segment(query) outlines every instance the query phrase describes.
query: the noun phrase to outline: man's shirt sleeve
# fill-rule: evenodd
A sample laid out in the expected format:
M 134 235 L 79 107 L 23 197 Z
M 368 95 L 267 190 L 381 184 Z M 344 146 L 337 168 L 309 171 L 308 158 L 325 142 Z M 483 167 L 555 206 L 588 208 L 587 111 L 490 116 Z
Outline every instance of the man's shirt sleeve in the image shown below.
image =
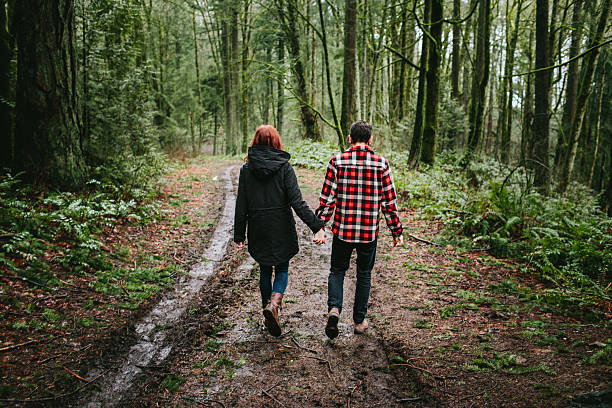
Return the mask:
M 334 159 L 332 158 L 329 163 L 326 172 L 324 183 L 321 191 L 319 200 L 320 202 L 319 207 L 315 210 L 315 215 L 326 222 L 329 221 L 334 211 L 336 203 L 337 181 L 337 170 L 335 166 Z
M 393 237 L 397 237 L 401 235 L 403 230 L 401 222 L 398 215 L 398 211 L 396 201 L 396 193 L 390 169 L 388 162 L 385 163 L 385 168 L 382 175 L 382 190 L 381 209 L 385 217 L 387 225 L 390 229 Z

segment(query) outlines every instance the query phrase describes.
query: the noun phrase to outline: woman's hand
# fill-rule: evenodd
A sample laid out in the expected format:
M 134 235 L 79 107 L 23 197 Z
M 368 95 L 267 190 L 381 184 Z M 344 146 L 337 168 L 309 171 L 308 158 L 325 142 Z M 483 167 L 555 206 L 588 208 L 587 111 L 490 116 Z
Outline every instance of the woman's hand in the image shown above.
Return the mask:
M 244 242 L 237 242 L 236 244 L 238 248 L 244 248 L 245 244 Z
M 325 244 L 326 242 L 326 236 L 325 231 L 322 227 L 318 232 L 314 234 L 313 241 L 314 242 L 319 245 L 321 244 Z

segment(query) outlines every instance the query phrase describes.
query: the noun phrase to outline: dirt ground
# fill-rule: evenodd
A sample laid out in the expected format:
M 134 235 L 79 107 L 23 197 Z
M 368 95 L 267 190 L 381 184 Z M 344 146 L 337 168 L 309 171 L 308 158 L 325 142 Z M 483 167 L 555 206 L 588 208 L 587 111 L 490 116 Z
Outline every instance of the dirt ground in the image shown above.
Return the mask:
M 492 258 L 482 253 L 463 253 L 407 238 L 404 248 L 392 248 L 391 235 L 382 223 L 368 314 L 371 325 L 366 335 L 354 335 L 351 314 L 354 291 L 354 262 L 347 274 L 339 337 L 331 342 L 324 334 L 331 238 L 324 247 L 311 243 L 312 233 L 297 220 L 301 251 L 290 263 L 289 282 L 281 315 L 283 334 L 279 339 L 269 336 L 262 328 L 257 265 L 241 250 L 231 244 L 202 291 L 192 299 L 179 323 L 160 328 L 175 342 L 172 351 L 162 363 L 146 365 L 118 406 L 135 407 L 201 406 L 218 407 L 531 407 L 566 407 L 574 395 L 611 389 L 612 368 L 598 357 L 607 350 L 605 342 L 612 337 L 609 314 L 602 313 L 591 319 L 567 317 L 525 295 L 540 284 L 535 276 L 520 277 L 517 263 Z M 133 327 L 143 313 L 142 309 L 118 325 L 112 337 L 106 331 L 106 346 L 96 353 L 88 352 L 73 372 L 83 376 L 94 359 L 110 368 L 120 365 L 132 341 Z M 175 243 L 185 252 L 195 253 L 191 262 L 197 260 L 211 235 L 209 220 L 218 220 L 222 201 L 217 184 L 213 194 L 197 193 L 207 199 L 193 199 L 187 218 L 200 217 L 189 224 L 206 232 L 198 245 L 194 240 Z M 432 240 L 438 227 L 419 219 L 409 208 L 401 208 L 406 232 L 424 240 Z M 311 208 L 315 207 L 323 175 L 310 170 L 296 169 L 302 192 Z M 83 406 L 96 383 L 71 396 L 70 406 Z M 207 181 L 221 174 L 228 163 L 206 163 Z M 192 190 L 184 188 L 175 191 L 175 200 Z M 179 252 L 174 257 L 189 267 L 189 261 Z M 610 406 L 607 402 L 587 407 Z M 78 347 L 92 343 L 80 340 Z
M 458 254 L 451 248 L 441 248 L 409 239 L 403 249 L 392 248 L 392 241 L 385 225 L 381 230 L 369 312 L 372 325 L 366 336 L 352 334 L 351 309 L 354 293 L 354 262 L 345 282 L 345 309 L 341 318 L 339 338 L 329 342 L 324 333 L 330 243 L 320 247 L 312 244 L 310 231 L 298 220 L 301 251 L 291 262 L 289 284 L 281 317 L 284 335 L 278 340 L 262 330 L 257 266 L 233 245 L 227 256 L 229 264 L 220 268 L 221 280 L 216 290 L 219 321 L 213 326 L 202 324 L 199 312 L 189 317 L 187 325 L 198 327 L 186 342 L 189 346 L 172 355 L 162 373 L 151 373 L 153 379 L 135 401 L 136 405 L 163 406 L 224 406 L 228 407 L 273 406 L 372 407 L 376 406 L 527 407 L 570 406 L 570 398 L 577 394 L 610 389 L 611 368 L 603 364 L 588 364 L 582 361 L 603 349 L 603 342 L 611 335 L 607 320 L 591 323 L 563 316 L 521 296 L 523 287 L 539 285 L 534 277 L 518 281 L 516 264 L 476 253 Z M 298 176 L 304 196 L 312 208 L 316 205 L 322 175 L 298 168 Z M 403 209 L 402 218 L 409 234 L 430 240 L 437 227 L 417 219 L 409 209 Z

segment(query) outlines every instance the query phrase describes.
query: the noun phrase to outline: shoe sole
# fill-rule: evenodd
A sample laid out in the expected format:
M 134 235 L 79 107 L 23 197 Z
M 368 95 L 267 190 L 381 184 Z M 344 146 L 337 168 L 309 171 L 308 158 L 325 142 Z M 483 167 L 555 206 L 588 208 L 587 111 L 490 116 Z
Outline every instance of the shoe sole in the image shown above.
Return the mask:
M 268 331 L 271 335 L 275 337 L 279 337 L 281 334 L 281 329 L 279 325 L 273 315 L 272 311 L 265 309 L 263 313 L 265 320 L 265 325 Z
M 330 315 L 328 318 L 327 324 L 325 328 L 325 332 L 328 338 L 333 339 L 337 337 L 339 333 L 337 325 L 339 320 L 338 316 L 334 315 Z

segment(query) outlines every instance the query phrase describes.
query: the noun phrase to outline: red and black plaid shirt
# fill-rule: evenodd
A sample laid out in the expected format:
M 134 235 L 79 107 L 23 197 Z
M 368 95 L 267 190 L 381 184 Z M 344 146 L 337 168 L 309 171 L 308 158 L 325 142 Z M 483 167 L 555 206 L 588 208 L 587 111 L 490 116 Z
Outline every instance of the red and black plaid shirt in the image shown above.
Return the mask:
M 369 146 L 353 146 L 345 152 L 333 156 L 328 164 L 325 180 L 320 195 L 320 205 L 314 213 L 320 218 L 327 222 L 334 213 L 334 220 L 331 228 L 334 235 L 343 241 L 357 243 L 364 243 L 373 241 L 378 236 L 379 212 L 381 208 L 394 238 L 400 236 L 403 230 L 398 214 L 396 203 L 396 194 L 388 162 L 384 157 L 376 155 Z

